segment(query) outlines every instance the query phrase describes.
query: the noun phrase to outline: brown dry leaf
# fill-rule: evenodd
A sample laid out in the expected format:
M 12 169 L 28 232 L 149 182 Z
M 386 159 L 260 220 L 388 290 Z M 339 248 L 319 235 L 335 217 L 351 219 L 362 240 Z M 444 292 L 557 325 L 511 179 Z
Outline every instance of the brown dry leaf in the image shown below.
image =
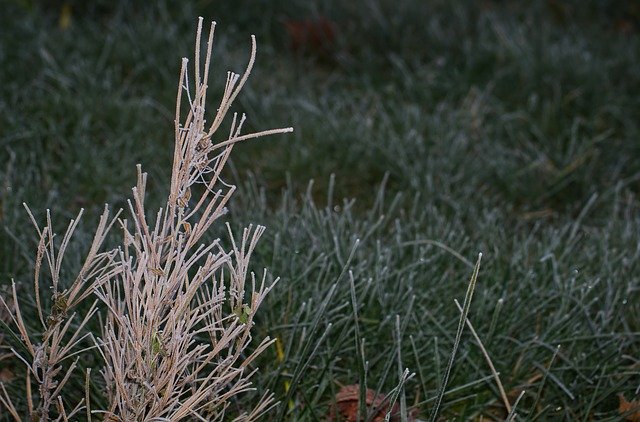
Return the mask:
M 0 372 L 0 382 L 5 383 L 12 381 L 15 377 L 15 375 L 12 370 L 7 367 L 1 369 Z
M 336 420 L 335 410 L 337 409 L 341 419 L 348 422 L 356 422 L 358 415 L 360 391 L 360 386 L 356 384 L 343 386 L 336 395 L 336 406 L 330 410 L 329 420 L 332 421 Z M 377 394 L 371 389 L 367 389 L 365 401 L 369 412 L 376 412 L 368 420 L 375 422 L 383 422 L 386 414 L 389 410 L 389 403 L 384 394 Z M 392 415 L 389 421 L 399 421 L 399 406 L 396 402 L 391 410 Z M 409 420 L 414 420 L 410 415 Z
M 509 413 L 504 404 L 501 400 L 496 399 L 486 407 L 482 412 L 479 418 L 484 418 L 488 421 L 504 421 L 507 417 Z M 507 399 L 512 404 L 516 401 L 521 392 L 530 388 L 535 383 L 539 381 L 544 376 L 539 372 L 537 372 L 524 382 L 524 383 L 513 388 L 507 392 Z
M 620 401 L 619 406 L 619 413 L 624 416 L 626 421 L 636 422 L 640 422 L 640 400 L 627 401 L 623 394 L 618 395 Z
M 322 16 L 316 19 L 298 20 L 288 20 L 284 22 L 284 26 L 288 34 L 290 41 L 290 47 L 294 52 L 301 53 L 309 53 L 322 56 L 327 54 L 335 48 L 336 30 L 336 24 Z

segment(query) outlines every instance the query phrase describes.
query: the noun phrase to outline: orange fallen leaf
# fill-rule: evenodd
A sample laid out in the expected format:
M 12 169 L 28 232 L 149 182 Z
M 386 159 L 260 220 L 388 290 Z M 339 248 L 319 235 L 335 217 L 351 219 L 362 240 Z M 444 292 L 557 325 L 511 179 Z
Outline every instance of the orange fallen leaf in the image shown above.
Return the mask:
M 640 422 L 640 400 L 627 401 L 623 394 L 619 394 L 619 413 L 624 417 L 626 421 L 636 422 Z
M 360 386 L 356 384 L 343 386 L 336 395 L 336 406 L 330 410 L 329 421 L 335 420 L 336 407 L 341 419 L 348 422 L 357 422 L 358 416 L 360 393 Z M 367 389 L 365 400 L 366 406 L 370 414 L 369 421 L 378 422 L 384 421 L 386 413 L 391 410 L 391 416 L 390 421 L 399 421 L 399 406 L 396 402 L 391 409 L 388 408 L 390 404 L 383 394 L 376 394 L 372 389 Z
M 501 400 L 495 399 L 493 402 L 489 403 L 480 416 L 480 418 L 487 418 L 483 420 L 494 421 L 502 421 L 506 419 L 509 413 L 504 404 Z M 543 377 L 542 373 L 537 372 L 526 380 L 525 382 L 513 388 L 507 392 L 507 398 L 510 403 L 514 403 L 523 391 L 530 388 Z

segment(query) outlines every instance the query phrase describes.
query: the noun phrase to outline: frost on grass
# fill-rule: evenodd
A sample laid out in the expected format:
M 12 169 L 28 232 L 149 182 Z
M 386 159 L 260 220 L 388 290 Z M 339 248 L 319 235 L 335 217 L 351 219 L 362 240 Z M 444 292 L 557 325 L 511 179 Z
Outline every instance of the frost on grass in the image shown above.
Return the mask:
M 226 212 L 226 206 L 235 188 L 221 180 L 221 173 L 235 144 L 240 141 L 278 133 L 291 132 L 291 128 L 276 129 L 245 135 L 240 134 L 246 117 L 233 114 L 228 134 L 220 139 L 221 124 L 248 77 L 255 59 L 256 45 L 253 36 L 251 55 L 245 72 L 241 75 L 230 72 L 216 112 L 207 123 L 205 107 L 215 22 L 211 24 L 202 70 L 200 53 L 202 22 L 200 17 L 197 31 L 193 82 L 187 76 L 187 59 L 183 59 L 177 95 L 175 126 L 175 147 L 169 196 L 164 207 L 151 214 L 145 207 L 146 175 L 138 165 L 138 179 L 129 204 L 130 219 L 110 218 L 106 208 L 83 268 L 73 283 L 60 279 L 60 267 L 64 253 L 79 218 L 72 221 L 59 246 L 54 245 L 51 220 L 47 214 L 46 228 L 38 230 L 40 241 L 37 253 L 34 285 L 37 314 L 42 330 L 34 334 L 21 311 L 15 286 L 10 301 L 2 299 L 4 307 L 11 310 L 13 324 L 22 340 L 24 349 L 12 351 L 27 367 L 28 414 L 42 421 L 96 414 L 108 420 L 178 420 L 185 419 L 216 420 L 232 416 L 239 420 L 255 420 L 273 405 L 273 396 L 266 391 L 258 402 L 246 407 L 241 414 L 228 415 L 227 409 L 233 398 L 251 389 L 251 376 L 257 369 L 251 364 L 273 341 L 269 338 L 261 339 L 249 349 L 254 316 L 273 284 L 266 284 L 266 276 L 249 273 L 249 259 L 265 228 L 249 226 L 239 235 L 234 235 L 227 224 L 231 248 L 224 248 L 221 239 L 203 244 L 203 236 Z M 104 311 L 102 334 L 93 341 L 105 362 L 101 372 L 105 382 L 104 401 L 109 405 L 104 409 L 90 409 L 88 372 L 85 398 L 77 402 L 77 390 L 64 400 L 65 387 L 77 365 L 62 362 L 71 355 L 86 351 L 79 345 L 90 335 L 84 325 L 103 307 Z M 100 252 L 105 237 L 114 223 L 122 228 L 123 245 L 115 250 Z M 50 268 L 52 298 L 41 302 L 40 274 L 43 263 Z M 7 390 L 0 385 L 0 403 L 19 421 L 19 413 L 13 405 Z M 72 312 L 84 300 L 94 301 L 81 319 Z M 72 410 L 64 407 L 73 399 L 78 403 Z M 186 112 L 182 117 L 183 103 L 189 103 Z M 36 219 L 28 212 L 37 228 Z

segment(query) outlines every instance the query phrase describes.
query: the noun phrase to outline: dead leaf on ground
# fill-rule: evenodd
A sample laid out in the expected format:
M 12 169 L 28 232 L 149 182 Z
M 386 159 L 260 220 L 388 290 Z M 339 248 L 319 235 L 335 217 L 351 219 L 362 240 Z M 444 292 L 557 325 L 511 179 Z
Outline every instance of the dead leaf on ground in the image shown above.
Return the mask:
M 7 383 L 11 381 L 15 378 L 15 375 L 11 369 L 7 367 L 1 369 L 0 372 L 0 382 L 5 383 Z
M 349 422 L 356 422 L 358 418 L 360 391 L 360 386 L 356 384 L 342 387 L 335 397 L 336 405 L 331 408 L 328 421 L 343 420 Z M 369 421 L 378 422 L 384 421 L 386 413 L 389 411 L 389 399 L 385 400 L 385 394 L 377 394 L 371 389 L 367 389 L 365 400 L 366 406 L 370 415 Z M 391 416 L 390 421 L 400 421 L 399 411 L 401 410 L 396 402 L 391 409 Z M 410 414 L 409 421 L 415 420 Z M 336 407 L 339 415 L 337 420 Z
M 626 421 L 636 422 L 640 422 L 640 400 L 627 401 L 623 394 L 619 394 L 619 401 L 620 399 L 619 408 L 619 413 L 624 417 Z
M 301 53 L 309 53 L 322 56 L 328 54 L 335 48 L 336 36 L 336 25 L 331 21 L 322 16 L 316 19 L 296 20 L 288 20 L 284 22 L 284 26 L 288 34 L 290 42 L 290 47 L 294 52 Z
M 483 411 L 480 417 L 488 421 L 504 421 L 507 417 L 509 413 L 504 404 L 498 397 L 483 410 Z M 509 403 L 513 404 L 523 391 L 530 389 L 534 384 L 542 379 L 543 375 L 539 372 L 533 375 L 522 384 L 515 387 L 506 393 Z

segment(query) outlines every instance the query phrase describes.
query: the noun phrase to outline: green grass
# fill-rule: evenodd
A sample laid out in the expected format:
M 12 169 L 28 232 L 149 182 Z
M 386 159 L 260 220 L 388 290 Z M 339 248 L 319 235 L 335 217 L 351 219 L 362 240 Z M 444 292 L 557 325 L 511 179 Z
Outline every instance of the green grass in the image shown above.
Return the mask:
M 516 2 L 471 6 L 465 2 L 375 1 L 347 2 L 196 2 L 188 6 L 168 1 L 154 7 L 105 2 L 73 6 L 73 24 L 64 31 L 56 24 L 61 5 L 9 4 L 0 17 L 0 171 L 2 183 L 0 198 L 0 289 L 13 278 L 28 292 L 37 239 L 20 204 L 26 201 L 40 219 L 48 207 L 60 227 L 83 206 L 88 220 L 79 228 L 67 271 L 76 268 L 104 202 L 123 207 L 135 182 L 135 163 L 149 172 L 149 201 L 159 204 L 167 189 L 173 138 L 173 111 L 180 58 L 190 54 L 197 15 L 218 21 L 211 98 L 221 89 L 226 69 L 241 70 L 248 56 L 249 34 L 257 34 L 258 63 L 235 108 L 248 114 L 247 130 L 292 124 L 295 134 L 237 146 L 227 177 L 242 187 L 231 203 L 229 220 L 234 228 L 257 222 L 268 227 L 252 264 L 282 278 L 257 317 L 256 333 L 280 338 L 285 356 L 280 362 L 273 347 L 262 357 L 255 385 L 274 390 L 282 405 L 271 415 L 290 420 L 323 420 L 340 385 L 362 383 L 387 394 L 395 388 L 405 367 L 416 374 L 401 388 L 398 402 L 428 419 L 454 342 L 459 314 L 453 300 L 462 301 L 477 253 L 483 252 L 483 262 L 469 316 L 509 392 L 527 389 L 517 408 L 521 420 L 618 420 L 618 393 L 637 398 L 640 324 L 639 294 L 640 246 L 640 57 L 639 14 L 631 1 L 618 8 L 614 2 L 541 2 L 532 8 Z M 465 330 L 444 398 L 441 417 L 463 421 L 499 403 L 499 395 L 479 348 Z M 337 23 L 336 57 L 300 56 L 290 50 L 282 21 L 323 14 Z M 620 18 L 636 26 L 629 34 L 616 29 Z M 24 383 L 16 381 L 7 386 L 18 397 Z M 98 365 L 90 353 L 81 366 Z M 73 385 L 82 388 L 80 371 Z M 287 393 L 284 381 L 295 381 Z

